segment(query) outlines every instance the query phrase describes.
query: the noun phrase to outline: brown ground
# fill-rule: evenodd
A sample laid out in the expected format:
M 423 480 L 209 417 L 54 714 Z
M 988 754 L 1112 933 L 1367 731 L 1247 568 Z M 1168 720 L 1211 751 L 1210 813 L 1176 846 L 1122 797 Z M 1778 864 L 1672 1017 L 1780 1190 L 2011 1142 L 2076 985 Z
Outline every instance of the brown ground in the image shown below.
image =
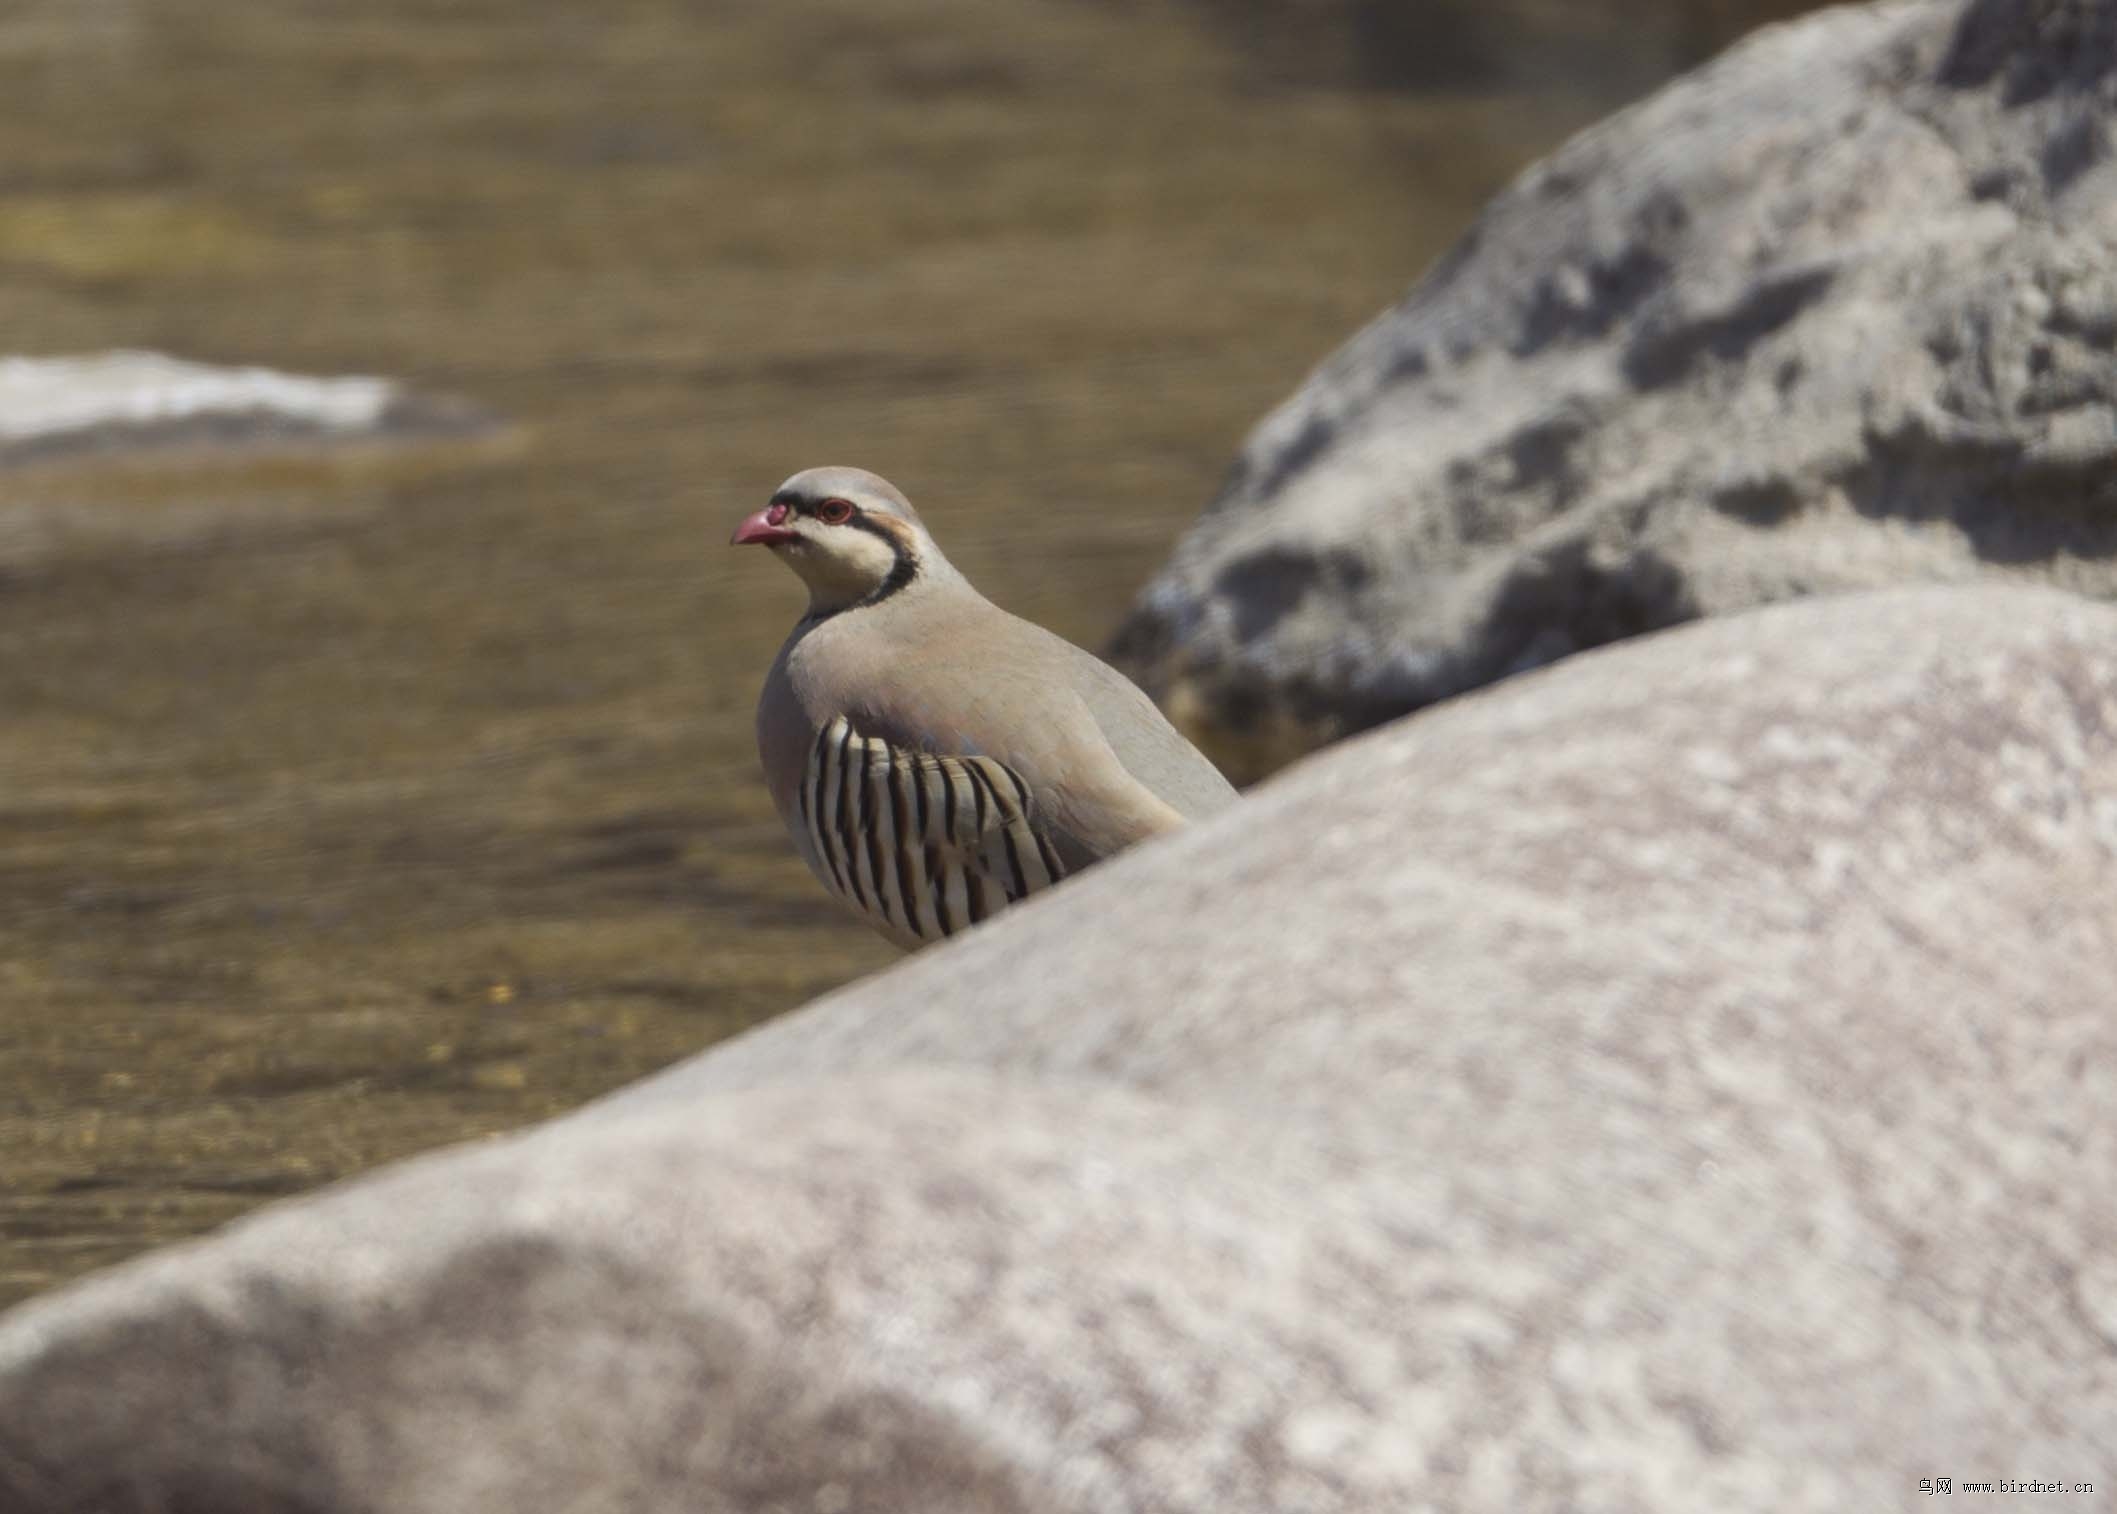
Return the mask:
M 887 947 L 842 924 L 790 855 L 757 781 L 747 728 L 755 686 L 800 597 L 773 563 L 722 548 L 729 525 L 799 465 L 858 461 L 906 485 L 964 568 L 998 600 L 1093 645 L 1213 485 L 1244 429 L 1351 328 L 1393 297 L 1510 169 L 1609 102 L 1593 80 L 1571 93 L 1489 79 L 1425 96 L 1350 86 L 1357 70 L 1273 68 L 1272 29 L 1201 4 L 1015 0 L 688 4 L 673 0 L 374 0 L 357 7 L 261 0 L 19 0 L 0 28 L 0 348 L 52 352 L 138 346 L 315 372 L 387 372 L 516 417 L 516 430 L 488 442 L 330 456 L 44 464 L 0 475 L 0 1303 L 372 1163 L 557 1112 L 892 959 Z

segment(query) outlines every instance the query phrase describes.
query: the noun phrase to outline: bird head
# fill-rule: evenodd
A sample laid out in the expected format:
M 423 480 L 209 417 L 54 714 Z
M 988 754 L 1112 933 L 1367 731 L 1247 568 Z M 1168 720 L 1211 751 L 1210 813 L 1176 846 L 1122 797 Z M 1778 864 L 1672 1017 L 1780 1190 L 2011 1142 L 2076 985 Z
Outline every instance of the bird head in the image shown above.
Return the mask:
M 812 613 L 827 613 L 885 599 L 946 564 L 905 496 L 879 475 L 849 467 L 822 467 L 799 472 L 775 490 L 766 507 L 742 520 L 730 543 L 765 545 L 809 586 Z

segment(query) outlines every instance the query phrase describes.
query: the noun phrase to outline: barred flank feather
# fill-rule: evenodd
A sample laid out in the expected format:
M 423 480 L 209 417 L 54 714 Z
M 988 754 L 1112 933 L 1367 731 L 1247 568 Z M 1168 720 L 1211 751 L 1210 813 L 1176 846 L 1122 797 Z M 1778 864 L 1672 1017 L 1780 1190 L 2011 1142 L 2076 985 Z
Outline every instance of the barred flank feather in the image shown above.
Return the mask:
M 949 757 L 892 748 L 879 739 L 860 737 L 842 715 L 829 723 L 816 739 L 799 792 L 800 822 L 808 845 L 832 891 L 864 916 L 925 942 L 945 937 L 1059 881 L 1065 874 L 1054 848 L 1034 829 L 1029 789 L 1005 765 L 986 757 Z

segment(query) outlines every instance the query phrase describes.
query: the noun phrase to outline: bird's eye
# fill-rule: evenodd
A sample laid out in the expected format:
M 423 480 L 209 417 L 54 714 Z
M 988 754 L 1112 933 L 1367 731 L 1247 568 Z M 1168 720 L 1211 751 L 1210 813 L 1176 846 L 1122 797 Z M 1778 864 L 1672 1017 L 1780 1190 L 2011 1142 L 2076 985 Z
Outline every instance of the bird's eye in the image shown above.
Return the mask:
M 854 507 L 849 501 L 839 498 L 825 499 L 818 505 L 815 512 L 817 518 L 827 524 L 835 525 L 847 522 L 854 513 Z

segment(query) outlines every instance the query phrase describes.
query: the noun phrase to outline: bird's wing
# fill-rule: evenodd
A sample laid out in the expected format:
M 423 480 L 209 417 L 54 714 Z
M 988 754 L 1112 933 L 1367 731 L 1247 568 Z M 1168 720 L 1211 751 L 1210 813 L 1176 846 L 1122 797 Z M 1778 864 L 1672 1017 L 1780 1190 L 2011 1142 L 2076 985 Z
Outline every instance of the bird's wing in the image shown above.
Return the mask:
M 1183 826 L 1188 812 L 1179 799 L 1157 792 L 1148 773 L 1133 770 L 1098 715 L 1112 703 L 1100 687 L 1085 687 L 1081 667 L 1093 660 L 1058 637 L 996 608 L 963 585 L 962 591 L 904 606 L 877 608 L 866 621 L 831 620 L 815 628 L 786 661 L 791 706 L 806 712 L 799 745 L 784 749 L 787 772 L 810 759 L 816 736 L 843 715 L 854 737 L 878 742 L 891 753 L 963 762 L 986 760 L 997 793 L 1018 786 L 1031 837 L 1070 874 L 1149 837 Z M 1137 707 L 1119 716 L 1167 725 L 1136 690 Z M 794 794 L 782 808 L 792 815 Z M 1171 729 L 1165 741 L 1182 744 Z
M 840 899 L 892 937 L 909 943 L 937 941 L 1057 882 L 1067 871 L 1053 842 L 1033 821 L 1034 803 L 1029 786 L 1002 762 L 985 756 L 942 756 L 860 733 L 841 715 L 823 726 L 811 749 L 797 797 L 799 832 L 814 871 Z
M 1129 774 L 1190 821 L 1203 820 L 1234 803 L 1240 795 L 1219 769 L 1181 734 L 1134 682 L 1090 653 L 1061 641 L 1071 680 L 1107 741 Z
M 1187 818 L 1128 769 L 1081 697 L 1063 680 L 1024 677 L 1003 686 L 927 683 L 934 698 L 915 701 L 909 688 L 901 683 L 894 698 L 851 711 L 860 728 L 896 748 L 946 757 L 986 759 L 1011 776 L 1028 793 L 1031 827 L 1060 857 L 1068 872 L 1076 872 L 1142 840 L 1182 826 Z

